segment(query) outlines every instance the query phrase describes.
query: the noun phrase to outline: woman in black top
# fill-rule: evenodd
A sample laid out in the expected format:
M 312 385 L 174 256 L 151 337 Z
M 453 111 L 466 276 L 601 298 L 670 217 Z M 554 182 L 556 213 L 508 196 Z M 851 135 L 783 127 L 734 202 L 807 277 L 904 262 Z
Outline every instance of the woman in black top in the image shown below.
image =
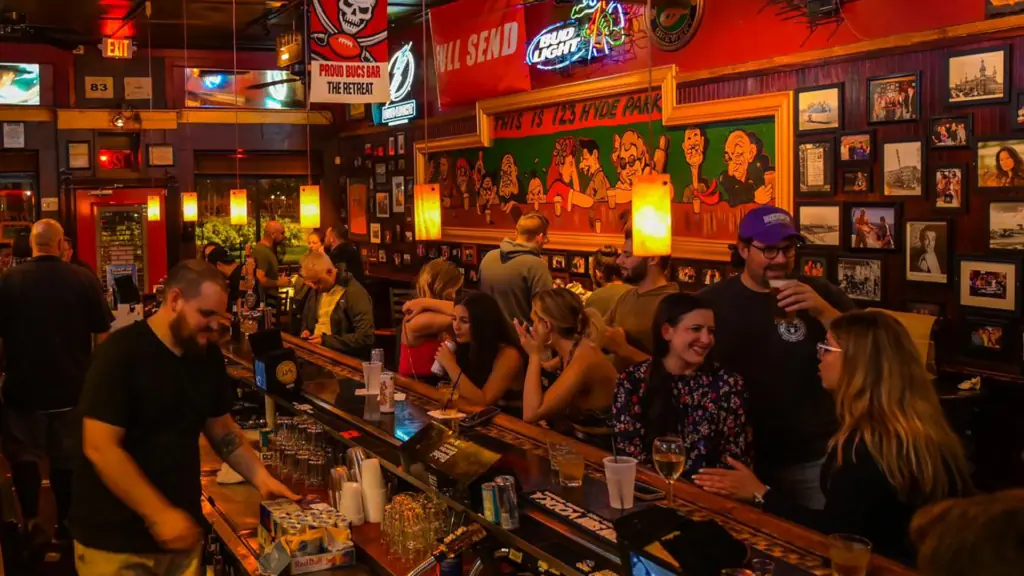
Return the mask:
M 881 311 L 861 311 L 844 314 L 831 323 L 826 341 L 818 345 L 823 385 L 833 393 L 840 425 L 838 433 L 832 438 L 820 480 L 826 499 L 825 510 L 815 511 L 792 505 L 759 481 L 750 469 L 737 462 L 731 462 L 735 470 L 705 469 L 693 478 L 695 483 L 712 493 L 763 503 L 765 509 L 826 533 L 853 533 L 872 541 L 874 552 L 912 564 L 914 551 L 909 538 L 910 519 L 919 508 L 946 498 L 959 496 L 970 490 L 968 468 L 960 441 L 948 425 L 929 377 L 907 331 L 895 318 Z

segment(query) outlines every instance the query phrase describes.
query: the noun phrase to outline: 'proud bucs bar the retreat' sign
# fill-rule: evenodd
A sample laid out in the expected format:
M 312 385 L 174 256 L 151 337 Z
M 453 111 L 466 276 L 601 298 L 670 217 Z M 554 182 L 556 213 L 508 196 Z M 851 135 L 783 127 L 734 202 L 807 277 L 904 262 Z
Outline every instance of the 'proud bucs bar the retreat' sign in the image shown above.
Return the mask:
M 310 0 L 310 10 L 311 101 L 335 103 L 382 103 L 389 101 L 387 25 L 387 0 Z

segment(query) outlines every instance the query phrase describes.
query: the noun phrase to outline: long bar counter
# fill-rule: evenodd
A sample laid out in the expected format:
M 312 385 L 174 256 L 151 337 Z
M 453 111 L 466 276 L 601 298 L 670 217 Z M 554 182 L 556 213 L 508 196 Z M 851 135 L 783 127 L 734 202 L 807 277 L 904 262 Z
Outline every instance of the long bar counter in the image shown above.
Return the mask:
M 561 574 L 585 574 L 605 570 L 623 574 L 615 546 L 585 531 L 557 520 L 520 500 L 521 527 L 509 531 L 487 521 L 466 502 L 441 493 L 410 471 L 411 465 L 400 446 L 432 420 L 427 414 L 444 400 L 433 386 L 396 376 L 396 385 L 407 395 L 392 414 L 380 414 L 375 397 L 357 396 L 354 389 L 362 387 L 361 361 L 284 334 L 285 344 L 296 351 L 303 384 L 299 394 L 288 398 L 267 394 L 279 407 L 292 414 L 306 414 L 321 422 L 329 434 L 348 447 L 360 446 L 381 460 L 382 467 L 415 489 L 431 493 L 471 521 L 479 522 L 501 545 L 517 550 Z M 603 476 L 603 459 L 610 453 L 504 414 L 498 414 L 493 420 L 461 436 L 504 456 L 503 460 L 512 462 L 523 492 L 546 490 L 610 521 L 624 513 L 609 507 Z M 676 481 L 672 506 L 688 517 L 699 520 L 713 519 L 746 545 L 754 556 L 769 556 L 776 561 L 776 576 L 829 575 L 826 536 L 741 503 L 710 494 L 685 481 Z M 561 488 L 548 462 L 546 445 L 549 438 L 572 443 L 586 461 L 586 477 L 580 489 Z M 254 386 L 252 355 L 244 344 L 225 343 L 224 352 L 232 363 L 228 372 L 239 381 Z M 408 567 L 390 564 L 380 546 L 354 537 L 361 556 L 369 555 L 375 572 L 399 574 Z M 874 556 L 870 574 L 883 576 L 913 574 L 912 570 L 887 559 Z M 636 479 L 668 493 L 668 483 L 651 469 L 639 467 Z M 459 410 L 472 413 L 480 408 L 459 400 Z M 220 507 L 226 525 L 239 525 Z M 649 504 L 638 502 L 636 509 Z

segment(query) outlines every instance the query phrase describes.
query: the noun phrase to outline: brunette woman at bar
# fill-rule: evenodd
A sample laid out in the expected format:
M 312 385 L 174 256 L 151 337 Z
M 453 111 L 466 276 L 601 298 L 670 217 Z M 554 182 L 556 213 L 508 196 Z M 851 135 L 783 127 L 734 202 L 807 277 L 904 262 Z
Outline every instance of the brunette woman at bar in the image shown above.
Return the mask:
M 620 296 L 633 287 L 623 282 L 623 273 L 617 261 L 619 252 L 614 246 L 606 245 L 594 253 L 591 258 L 591 276 L 595 289 L 585 300 L 586 307 L 596 309 L 603 319 L 608 314 Z
M 685 476 L 705 467 L 728 466 L 729 458 L 749 463 L 752 455 L 751 435 L 746 418 L 747 394 L 740 376 L 707 359 L 715 341 L 714 316 L 709 304 L 694 295 L 678 293 L 667 295 L 659 302 L 652 327 L 653 350 L 651 359 L 631 367 L 621 374 L 616 387 L 614 405 L 614 425 L 618 452 L 648 463 L 654 441 L 659 436 L 680 436 L 684 440 L 686 451 Z
M 324 252 L 324 234 L 316 230 L 312 230 L 307 236 L 307 245 L 310 252 Z
M 614 367 L 593 339 L 603 332 L 603 322 L 595 311 L 585 309 L 579 296 L 564 288 L 555 288 L 539 292 L 533 299 L 530 327 L 515 321 L 520 343 L 529 356 L 523 395 L 523 419 L 528 422 L 564 418 L 571 422 L 580 437 L 610 437 L 609 416 L 617 375 Z M 553 354 L 558 376 L 547 390 L 543 390 L 542 375 L 545 354 L 549 349 Z
M 411 304 L 407 303 L 406 310 L 420 309 L 418 314 L 407 314 L 403 321 L 400 337 L 400 350 L 399 373 L 404 376 L 416 378 L 432 377 L 431 369 L 443 336 L 451 334 L 453 327 L 454 301 L 463 284 L 464 278 L 454 263 L 443 259 L 435 259 L 422 267 L 416 283 L 417 298 Z
M 834 395 L 840 429 L 831 440 L 820 480 L 826 500 L 824 510 L 816 511 L 793 505 L 759 481 L 750 469 L 737 462 L 731 462 L 735 470 L 703 469 L 693 481 L 710 492 L 763 504 L 765 509 L 827 533 L 853 533 L 868 539 L 877 553 L 909 563 L 914 560 L 908 530 L 912 516 L 921 507 L 951 497 L 956 497 L 970 490 L 968 467 L 960 441 L 947 423 L 931 381 L 906 329 L 893 317 L 881 311 L 850 312 L 832 321 L 825 342 L 818 345 L 822 383 Z
M 465 295 L 455 303 L 452 324 L 456 344 L 453 352 L 446 344 L 438 347 L 435 359 L 441 364 L 450 380 L 458 385 L 460 395 L 468 402 L 482 406 L 494 405 L 502 401 L 506 404 L 517 404 L 520 397 L 523 367 L 523 357 L 511 327 L 496 300 L 487 293 L 477 292 Z

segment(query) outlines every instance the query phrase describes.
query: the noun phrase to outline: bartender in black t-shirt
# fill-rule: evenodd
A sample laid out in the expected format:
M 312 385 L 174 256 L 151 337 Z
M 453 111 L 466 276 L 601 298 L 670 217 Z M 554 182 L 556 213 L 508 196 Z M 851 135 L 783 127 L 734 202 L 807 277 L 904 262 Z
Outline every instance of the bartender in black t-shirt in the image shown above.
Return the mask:
M 202 532 L 199 433 L 203 433 L 221 458 L 261 492 L 263 499 L 279 496 L 299 498 L 269 474 L 230 415 L 234 395 L 221 352 L 214 341 L 227 304 L 227 286 L 222 274 L 200 259 L 177 264 L 168 274 L 164 303 L 152 317 L 117 331 L 97 349 L 86 376 L 81 400 L 83 453 L 76 466 L 70 523 L 75 542 L 76 568 L 80 576 L 133 573 L 141 565 L 151 574 L 190 574 L 199 572 Z
M 748 212 L 741 222 L 734 263 L 743 266 L 743 272 L 706 289 L 702 293 L 712 305 L 715 314 L 716 340 L 712 353 L 717 361 L 742 376 L 750 395 L 748 415 L 753 426 L 755 469 L 766 485 L 808 508 L 822 509 L 825 501 L 820 488 L 820 470 L 829 440 L 836 431 L 836 415 L 832 396 L 821 386 L 816 345 L 826 339 L 827 328 L 832 319 L 856 306 L 840 289 L 821 278 L 800 276 L 773 296 L 768 280 L 794 278 L 796 247 L 803 239 L 794 227 L 791 215 L 785 210 L 771 206 L 761 206 Z M 792 321 L 776 319 L 779 307 L 796 316 Z

